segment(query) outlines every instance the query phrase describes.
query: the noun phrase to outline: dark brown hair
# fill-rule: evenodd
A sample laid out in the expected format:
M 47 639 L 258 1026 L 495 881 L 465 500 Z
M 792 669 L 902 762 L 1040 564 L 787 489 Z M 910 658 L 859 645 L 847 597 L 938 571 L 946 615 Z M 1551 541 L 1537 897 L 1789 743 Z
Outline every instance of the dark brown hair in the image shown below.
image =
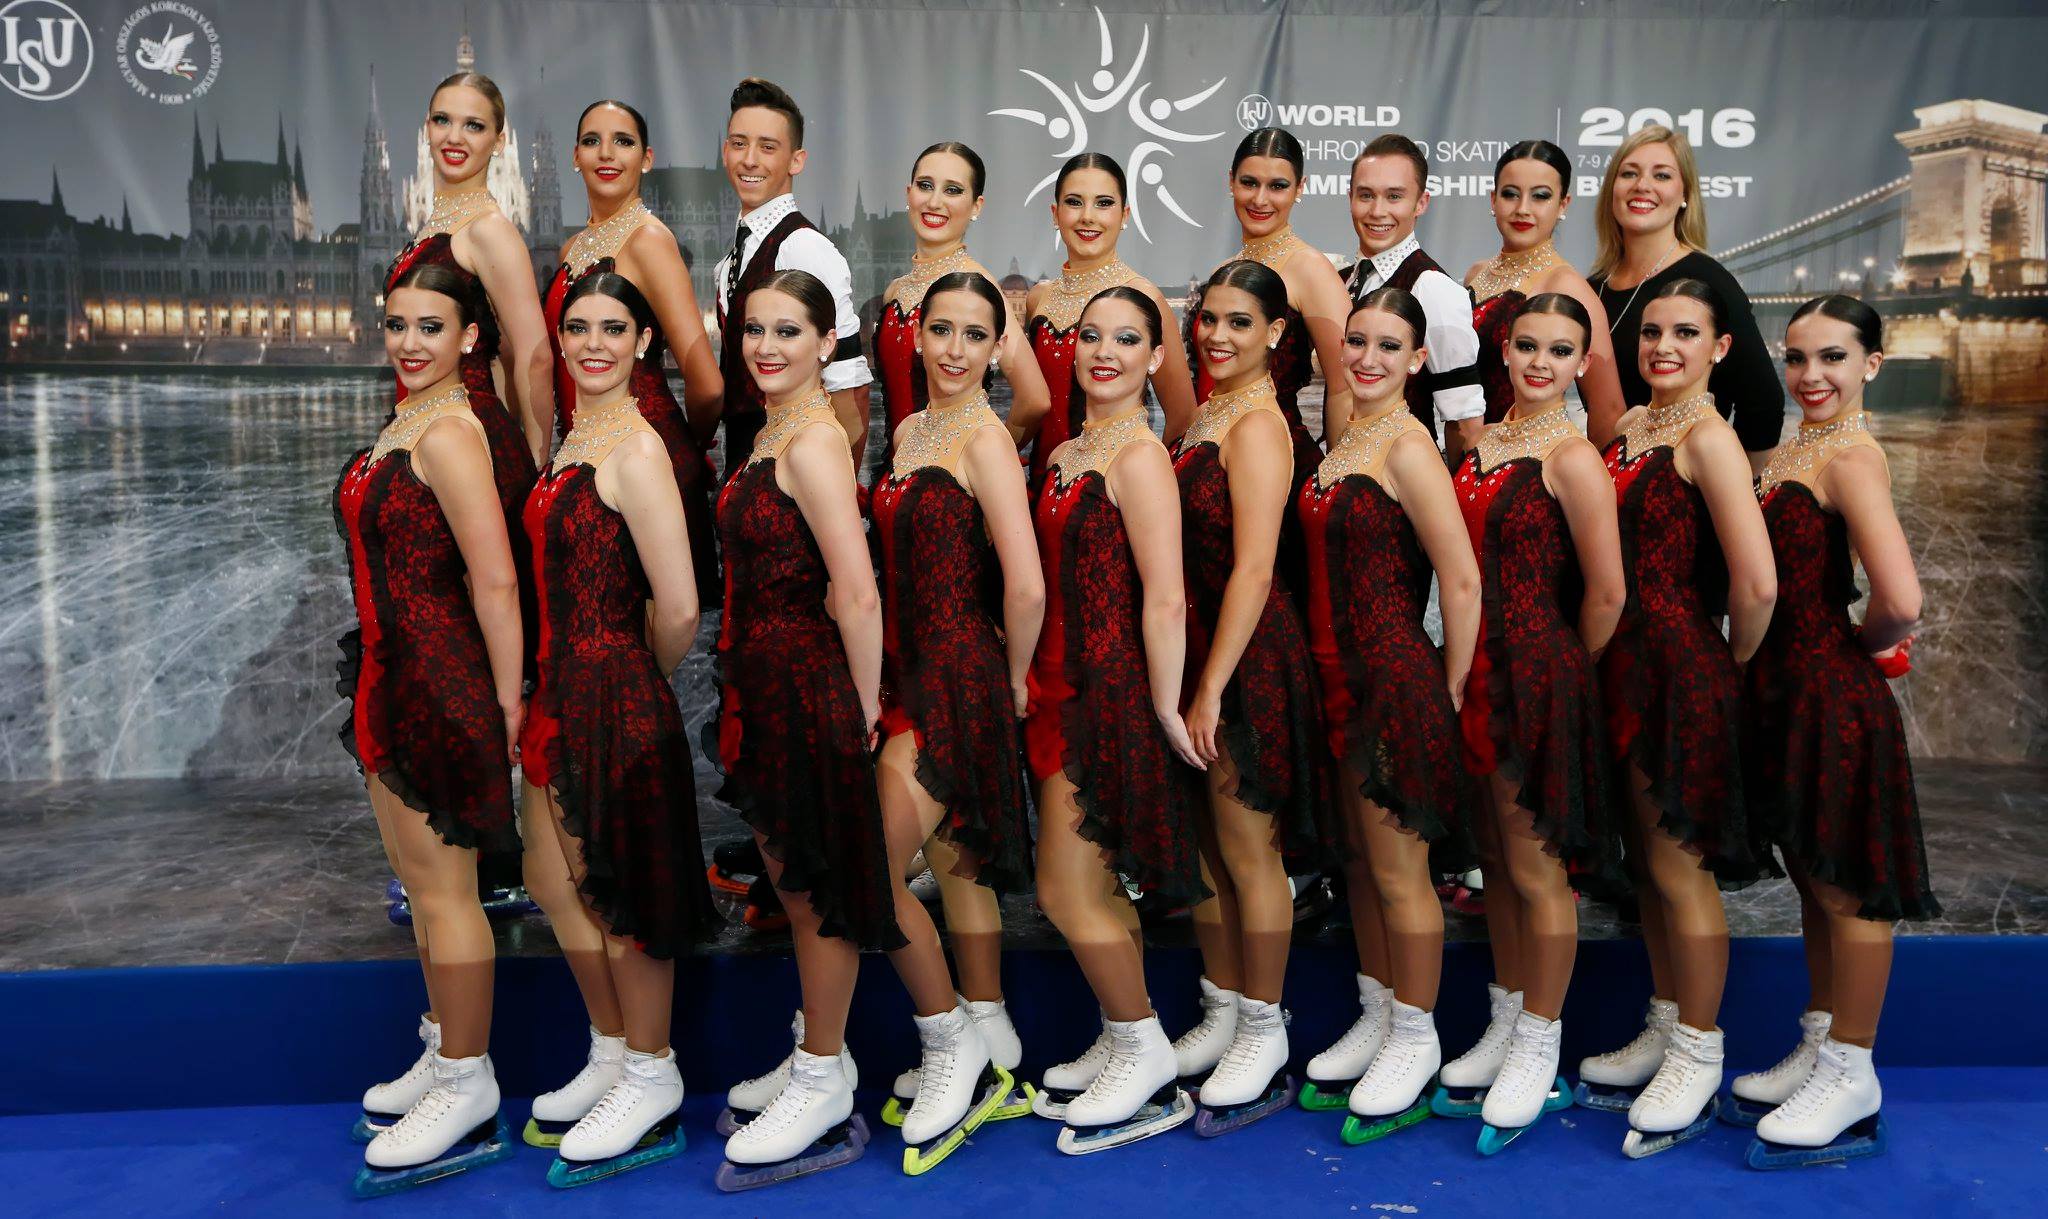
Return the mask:
M 781 114 L 790 125 L 792 149 L 804 148 L 804 119 L 801 111 L 789 93 L 776 84 L 758 77 L 747 77 L 736 86 L 731 93 L 729 115 L 742 109 L 754 107 L 764 108 Z

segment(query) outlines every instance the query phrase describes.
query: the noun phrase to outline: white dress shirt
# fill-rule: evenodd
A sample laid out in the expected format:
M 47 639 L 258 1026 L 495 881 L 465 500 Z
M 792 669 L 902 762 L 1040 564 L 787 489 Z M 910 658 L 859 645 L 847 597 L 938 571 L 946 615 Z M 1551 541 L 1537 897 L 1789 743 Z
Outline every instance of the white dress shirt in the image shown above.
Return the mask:
M 823 233 L 813 228 L 793 232 L 778 248 L 774 270 L 799 269 L 817 277 L 833 295 L 837 318 L 834 327 L 842 342 L 849 337 L 859 340 L 860 325 L 853 301 L 850 267 L 843 255 Z M 738 219 L 749 229 L 743 252 L 742 270 L 749 264 L 765 238 L 798 207 L 793 193 L 784 193 Z M 868 384 L 873 378 L 865 356 L 857 353 L 829 364 L 823 372 L 823 386 L 829 393 Z M 730 316 L 731 302 L 726 298 L 732 252 L 728 251 L 714 270 L 718 311 L 725 324 L 738 324 Z
M 1472 303 L 1468 290 L 1441 270 L 1427 270 L 1418 278 L 1411 290 L 1423 308 L 1428 324 L 1425 338 L 1427 371 L 1439 374 L 1475 366 L 1480 344 L 1472 323 Z M 1406 259 L 1421 248 L 1412 232 L 1400 245 L 1360 261 L 1348 286 L 1353 302 L 1384 284 Z M 1486 411 L 1482 387 L 1475 383 L 1438 389 L 1431 395 L 1438 418 L 1451 421 L 1482 417 Z

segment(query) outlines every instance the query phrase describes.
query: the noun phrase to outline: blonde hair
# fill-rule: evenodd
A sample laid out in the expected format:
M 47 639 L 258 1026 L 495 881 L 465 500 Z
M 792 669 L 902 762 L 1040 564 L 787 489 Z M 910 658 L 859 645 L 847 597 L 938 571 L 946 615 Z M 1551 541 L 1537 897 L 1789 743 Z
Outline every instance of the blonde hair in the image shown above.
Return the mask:
M 1677 238 L 1692 249 L 1706 252 L 1708 233 L 1693 150 L 1684 134 L 1660 125 L 1650 125 L 1630 135 L 1609 159 L 1601 184 L 1595 218 L 1597 253 L 1589 272 L 1590 279 L 1603 279 L 1615 269 L 1624 254 L 1623 236 L 1613 208 L 1614 183 L 1620 166 L 1631 154 L 1648 145 L 1661 143 L 1670 147 L 1684 186 L 1684 199 L 1674 225 Z

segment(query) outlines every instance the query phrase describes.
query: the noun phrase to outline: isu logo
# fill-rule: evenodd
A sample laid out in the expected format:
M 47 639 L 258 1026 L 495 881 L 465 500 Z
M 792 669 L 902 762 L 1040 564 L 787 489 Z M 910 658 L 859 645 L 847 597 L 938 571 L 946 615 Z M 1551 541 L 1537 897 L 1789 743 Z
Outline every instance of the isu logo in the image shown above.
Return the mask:
M 1248 132 L 1270 125 L 1273 114 L 1273 106 L 1270 100 L 1262 94 L 1248 94 L 1239 101 L 1236 112 L 1237 122 Z
M 1149 97 L 1153 83 L 1141 80 L 1151 48 L 1149 24 L 1143 27 L 1136 53 L 1120 72 L 1108 20 L 1096 9 L 1101 47 L 1097 66 L 1086 86 L 1072 80 L 1064 86 L 1030 68 L 1017 69 L 1046 90 L 1057 109 L 1054 113 L 1023 107 L 995 109 L 988 114 L 1019 119 L 1040 127 L 1056 145 L 1047 155 L 1058 163 L 1090 148 L 1092 134 L 1098 147 L 1108 139 L 1131 138 L 1130 150 L 1120 158 L 1131 180 L 1130 217 L 1141 239 L 1152 242 L 1146 224 L 1147 205 L 1153 200 L 1187 225 L 1202 228 L 1169 191 L 1163 161 L 1174 156 L 1173 146 L 1201 144 L 1221 138 L 1225 131 L 1189 132 L 1167 124 L 1169 120 L 1206 102 L 1228 82 L 1224 77 L 1182 98 Z M 1057 166 L 1033 187 L 1023 201 L 1026 206 L 1056 181 Z M 1137 131 L 1133 136 L 1120 130 L 1105 131 L 1118 110 Z
M 93 54 L 91 31 L 74 10 L 59 0 L 11 0 L 0 9 L 0 85 L 29 100 L 52 101 L 68 96 L 80 87 L 91 69 Z

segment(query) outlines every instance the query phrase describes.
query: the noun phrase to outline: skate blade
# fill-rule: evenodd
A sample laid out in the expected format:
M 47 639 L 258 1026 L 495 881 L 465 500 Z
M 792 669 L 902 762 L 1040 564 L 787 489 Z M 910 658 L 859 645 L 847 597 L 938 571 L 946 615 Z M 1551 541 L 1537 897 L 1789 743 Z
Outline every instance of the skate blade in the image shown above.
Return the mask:
M 1199 1137 L 1212 1138 L 1243 1128 L 1293 1104 L 1295 1089 L 1292 1078 L 1283 1075 L 1259 1098 L 1247 1104 L 1215 1108 L 1200 1104 L 1195 1119 L 1195 1132 Z
M 1486 1089 L 1452 1088 L 1439 1085 L 1431 1095 L 1429 1103 L 1431 1111 L 1435 1116 L 1457 1119 L 1477 1117 L 1482 1111 Z
M 1542 1108 L 1542 1113 L 1548 1114 L 1572 1107 L 1574 1103 L 1574 1092 L 1561 1074 L 1555 1079 Z
M 558 1157 L 549 1167 L 547 1177 L 548 1184 L 559 1189 L 575 1188 L 641 1167 L 673 1158 L 684 1148 L 686 1140 L 677 1127 L 676 1117 L 672 1116 L 655 1125 L 628 1153 L 607 1160 L 584 1162 L 572 1161 Z
M 1725 1097 L 1719 1112 L 1719 1118 L 1722 1122 L 1737 1127 L 1754 1129 L 1763 1117 L 1772 1111 L 1776 1106 L 1768 1102 L 1752 1101 L 1731 1094 Z
M 513 1154 L 508 1127 L 500 1115 L 480 1125 L 441 1158 L 424 1164 L 389 1170 L 373 1168 L 366 1164 L 359 1170 L 353 1185 L 354 1192 L 360 1199 L 386 1196 L 505 1160 Z
M 969 1138 L 1009 1097 L 1013 1081 L 1009 1072 L 991 1064 L 981 1081 L 983 1093 L 961 1121 L 939 1138 L 921 1145 L 905 1146 L 902 1158 L 902 1169 L 907 1176 L 919 1176 L 936 1167 Z
M 362 1114 L 352 1128 L 350 1136 L 353 1141 L 359 1144 L 367 1144 L 397 1121 L 402 1115 L 372 1115 L 366 1112 Z
M 1067 1105 L 1080 1094 L 1045 1088 L 1037 1092 L 1032 1104 L 1032 1114 L 1057 1122 L 1064 1123 Z
M 1085 1155 L 1132 1143 L 1177 1127 L 1194 1116 L 1196 1104 L 1184 1089 L 1175 1088 L 1172 1103 L 1164 1105 L 1148 1101 L 1127 1122 L 1087 1129 L 1068 1126 L 1060 1133 L 1057 1143 L 1059 1150 L 1068 1155 Z
M 722 1137 L 729 1137 L 739 1129 L 758 1116 L 757 1112 L 736 1110 L 728 1106 L 722 1110 L 714 1124 L 715 1131 Z
M 1753 1140 L 1745 1158 L 1749 1168 L 1767 1171 L 1846 1162 L 1875 1155 L 1884 1150 L 1887 1140 L 1887 1129 L 1880 1113 L 1855 1123 L 1825 1147 L 1798 1147 L 1768 1142 L 1760 1138 Z
M 1310 1079 L 1302 1085 L 1299 1096 L 1299 1104 L 1305 1111 L 1320 1112 L 1344 1108 L 1348 1105 L 1349 1093 L 1356 1081 L 1346 1084 L 1339 1081 L 1325 1081 L 1324 1085 Z
M 715 890 L 744 898 L 750 890 L 754 877 L 748 876 L 743 878 L 738 875 L 729 877 L 721 873 L 715 864 L 706 868 L 709 885 Z
M 1492 1156 L 1510 1144 L 1541 1120 L 1542 1116 L 1571 1107 L 1573 1103 L 1572 1092 L 1563 1077 L 1558 1076 L 1536 1116 L 1528 1125 L 1513 1127 L 1501 1127 L 1485 1123 L 1477 1141 L 1477 1148 L 1482 1156 Z
M 528 1145 L 541 1148 L 552 1149 L 559 1147 L 563 1136 L 573 1124 L 550 1122 L 543 1124 L 539 1119 L 530 1117 L 522 1131 L 522 1140 Z
M 728 1160 L 722 1163 L 716 1175 L 716 1185 L 723 1192 L 740 1192 L 836 1168 L 860 1159 L 864 1153 L 867 1141 L 866 1126 L 858 1114 L 830 1131 L 805 1154 L 776 1164 L 740 1166 Z
M 1639 1091 L 1594 1084 L 1582 1080 L 1571 1090 L 1576 1103 L 1587 1108 L 1605 1112 L 1627 1112 L 1631 1107 Z
M 1009 1120 L 1031 1115 L 1035 1112 L 1038 1090 L 1028 1082 L 1019 1083 L 1013 1080 L 1012 1090 L 1004 1100 L 989 1116 L 987 1120 L 992 1122 Z
M 1708 1105 L 1685 1127 L 1676 1131 L 1648 1132 L 1631 1129 L 1624 1139 L 1623 1152 L 1629 1159 L 1641 1159 L 1667 1150 L 1704 1132 L 1713 1122 L 1719 1107 L 1718 1097 L 1709 1100 Z
M 1339 1136 L 1346 1145 L 1356 1146 L 1380 1140 L 1424 1121 L 1433 1115 L 1429 1101 L 1419 1098 L 1407 1109 L 1397 1114 L 1375 1119 L 1364 1118 L 1356 1115 L 1347 1115 Z

